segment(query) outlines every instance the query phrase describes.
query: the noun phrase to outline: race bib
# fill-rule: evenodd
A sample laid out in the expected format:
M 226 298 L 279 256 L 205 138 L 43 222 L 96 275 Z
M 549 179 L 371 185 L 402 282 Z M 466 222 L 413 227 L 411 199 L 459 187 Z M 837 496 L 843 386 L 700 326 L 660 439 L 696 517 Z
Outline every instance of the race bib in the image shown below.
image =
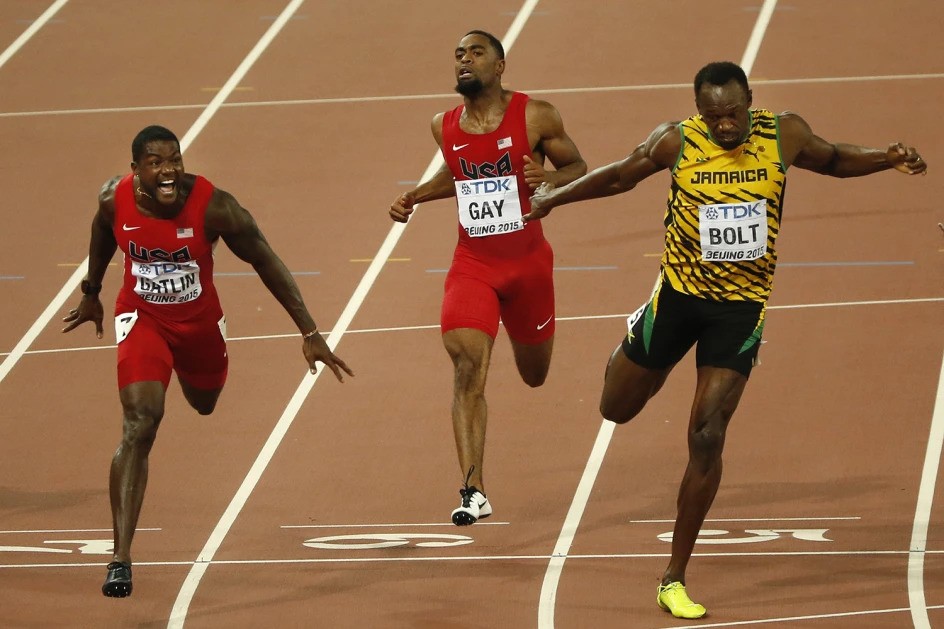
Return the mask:
M 740 203 L 705 205 L 699 206 L 699 225 L 702 255 L 701 259 L 705 261 L 749 261 L 763 257 L 767 251 L 767 205 L 766 198 L 758 201 Z
M 136 281 L 134 290 L 136 294 L 149 303 L 164 304 L 177 304 L 189 302 L 199 297 L 202 292 L 202 287 L 200 283 L 200 270 L 196 260 L 183 263 L 157 262 L 149 263 L 133 262 L 131 272 Z
M 470 237 L 480 237 L 517 231 L 524 228 L 516 176 L 510 176 L 461 181 L 455 182 L 460 224 Z

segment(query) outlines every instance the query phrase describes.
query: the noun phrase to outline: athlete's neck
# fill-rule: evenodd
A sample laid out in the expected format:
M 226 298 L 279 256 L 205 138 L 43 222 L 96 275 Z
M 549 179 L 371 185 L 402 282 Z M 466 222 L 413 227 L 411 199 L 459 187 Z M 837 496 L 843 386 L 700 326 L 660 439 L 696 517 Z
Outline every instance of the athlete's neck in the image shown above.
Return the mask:
M 494 90 L 484 91 L 474 96 L 464 96 L 465 109 L 462 115 L 469 130 L 492 130 L 500 124 L 512 96 L 512 92 L 499 87 Z

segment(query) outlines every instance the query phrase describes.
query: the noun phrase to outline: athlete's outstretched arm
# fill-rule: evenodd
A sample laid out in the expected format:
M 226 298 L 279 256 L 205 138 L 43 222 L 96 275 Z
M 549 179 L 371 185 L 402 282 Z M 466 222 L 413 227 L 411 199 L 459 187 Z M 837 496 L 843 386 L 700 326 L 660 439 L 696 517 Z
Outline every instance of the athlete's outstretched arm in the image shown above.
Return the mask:
M 303 352 L 312 373 L 316 372 L 316 361 L 321 361 L 333 371 L 338 380 L 343 382 L 342 370 L 350 375 L 355 375 L 342 360 L 331 352 L 317 328 L 302 298 L 299 288 L 281 259 L 275 254 L 250 213 L 238 203 L 231 194 L 216 188 L 207 210 L 205 222 L 206 237 L 212 241 L 220 236 L 235 255 L 252 266 L 265 285 L 290 316 L 303 336 Z
M 675 122 L 662 124 L 654 130 L 646 141 L 638 146 L 627 158 L 596 169 L 563 187 L 553 189 L 549 186 L 541 186 L 531 198 L 532 211 L 524 217 L 525 221 L 540 219 L 547 215 L 554 207 L 578 201 L 610 196 L 631 190 L 641 181 L 662 170 L 673 167 L 681 149 L 681 135 Z
M 85 321 L 91 321 L 95 323 L 97 337 L 102 339 L 104 310 L 100 300 L 99 293 L 106 270 L 117 248 L 113 230 L 115 189 L 121 177 L 116 177 L 104 184 L 99 194 L 98 210 L 92 220 L 89 250 L 89 259 L 88 272 L 85 279 L 91 289 L 88 294 L 83 294 L 79 305 L 70 311 L 62 320 L 68 324 L 61 332 L 69 332 Z
M 893 168 L 907 174 L 913 175 L 926 172 L 927 166 L 923 159 L 914 148 L 898 143 L 891 144 L 885 149 L 867 147 L 842 143 L 830 143 L 813 133 L 808 123 L 797 114 L 786 112 L 779 116 L 781 142 L 784 154 L 785 166 L 792 165 L 821 174 L 840 178 L 862 176 Z

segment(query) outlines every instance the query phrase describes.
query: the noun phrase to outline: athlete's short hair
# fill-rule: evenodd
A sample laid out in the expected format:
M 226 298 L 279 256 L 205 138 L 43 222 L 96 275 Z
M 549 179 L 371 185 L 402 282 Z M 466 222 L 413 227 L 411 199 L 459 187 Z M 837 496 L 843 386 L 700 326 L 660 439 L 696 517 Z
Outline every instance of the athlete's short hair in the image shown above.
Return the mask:
M 471 30 L 464 36 L 472 35 L 474 34 L 483 36 L 488 39 L 490 43 L 497 53 L 500 60 L 505 58 L 505 53 L 504 48 L 501 42 L 497 37 L 490 33 L 482 30 Z
M 726 84 L 733 79 L 744 88 L 746 93 L 750 90 L 746 74 L 740 66 L 730 61 L 722 61 L 709 63 L 699 70 L 694 79 L 694 87 L 695 95 L 697 96 L 702 85 L 706 83 L 710 85 L 721 86 Z
M 136 162 L 143 156 L 147 143 L 154 141 L 170 141 L 175 143 L 179 146 L 179 141 L 176 135 L 168 129 L 162 126 L 156 125 L 151 125 L 143 129 L 136 135 L 131 144 L 132 156 L 132 161 Z

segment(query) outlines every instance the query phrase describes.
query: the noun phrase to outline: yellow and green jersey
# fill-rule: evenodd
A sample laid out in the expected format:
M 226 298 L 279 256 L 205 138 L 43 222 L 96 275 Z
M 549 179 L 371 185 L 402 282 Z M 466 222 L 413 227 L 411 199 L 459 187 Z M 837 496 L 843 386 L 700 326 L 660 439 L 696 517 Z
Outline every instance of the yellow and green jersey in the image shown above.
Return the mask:
M 749 301 L 766 302 L 770 294 L 776 262 L 776 240 L 780 228 L 782 204 L 785 188 L 785 170 L 780 153 L 778 116 L 767 110 L 755 109 L 750 111 L 750 132 L 744 143 L 732 150 L 723 149 L 714 142 L 707 126 L 698 115 L 679 123 L 683 146 L 672 172 L 672 182 L 667 203 L 665 249 L 662 259 L 662 276 L 677 292 L 719 301 Z

